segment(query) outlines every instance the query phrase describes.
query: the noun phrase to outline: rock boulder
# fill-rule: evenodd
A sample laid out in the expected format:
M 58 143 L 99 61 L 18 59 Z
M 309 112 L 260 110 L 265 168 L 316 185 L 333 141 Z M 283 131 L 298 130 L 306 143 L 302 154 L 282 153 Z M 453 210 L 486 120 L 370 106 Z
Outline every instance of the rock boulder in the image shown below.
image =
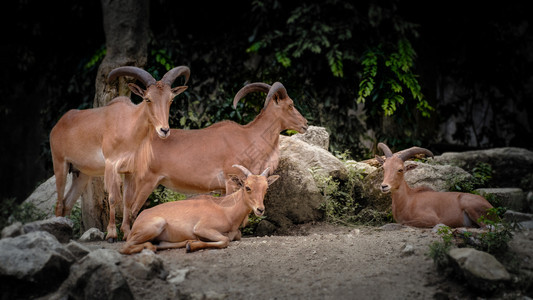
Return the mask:
M 481 290 L 494 290 L 499 283 L 508 281 L 512 278 L 503 265 L 490 254 L 470 248 L 454 248 L 449 251 L 449 256 L 455 264 L 460 273 L 470 285 Z
M 317 146 L 325 150 L 329 150 L 329 134 L 325 128 L 321 127 L 313 126 L 309 126 L 308 130 L 303 134 L 296 134 L 291 138 L 301 140 L 307 143 L 312 145 Z
M 310 222 L 319 220 L 324 216 L 320 208 L 324 199 L 315 182 L 313 172 L 326 176 L 331 176 L 340 180 L 345 180 L 347 172 L 343 163 L 329 152 L 320 147 L 308 143 L 299 138 L 280 136 L 280 162 L 276 173 L 282 177 L 270 187 L 265 198 L 266 217 L 266 223 L 259 227 L 266 230 L 260 234 L 268 234 L 275 228 L 281 231 L 294 224 Z
M 457 166 L 471 173 L 474 168 L 480 162 L 486 163 L 491 166 L 493 171 L 492 178 L 489 184 L 494 187 L 519 187 L 526 191 L 533 189 L 533 151 L 521 148 L 507 147 L 503 148 L 495 148 L 486 150 L 459 152 L 449 152 L 435 157 L 435 161 L 442 164 L 448 164 Z
M 68 275 L 70 266 L 75 261 L 75 256 L 66 249 L 54 236 L 47 232 L 43 231 L 35 231 L 30 233 L 11 238 L 0 239 L 0 278 L 0 286 L 3 298 L 8 299 L 30 298 L 42 295 L 48 291 L 56 289 Z

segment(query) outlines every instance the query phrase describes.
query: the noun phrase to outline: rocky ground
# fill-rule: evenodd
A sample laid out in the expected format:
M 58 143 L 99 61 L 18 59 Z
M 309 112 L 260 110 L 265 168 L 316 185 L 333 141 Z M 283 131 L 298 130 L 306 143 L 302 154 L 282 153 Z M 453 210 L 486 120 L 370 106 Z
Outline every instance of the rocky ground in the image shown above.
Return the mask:
M 499 299 L 504 298 L 513 299 L 518 295 L 509 289 L 505 294 L 492 294 L 470 289 L 459 281 L 453 281 L 438 272 L 432 260 L 427 256 L 429 244 L 441 238 L 430 229 L 403 228 L 392 230 L 386 228 L 368 227 L 351 228 L 323 223 L 295 226 L 287 236 L 246 237 L 240 241 L 232 242 L 227 249 L 202 251 L 187 254 L 183 248 L 158 252 L 170 274 L 170 279 L 177 284 L 180 295 L 195 299 L 433 299 L 464 299 L 480 297 Z M 518 233 L 511 245 L 516 251 L 516 259 L 532 267 L 533 231 Z M 143 298 L 166 298 L 156 286 L 134 287 L 134 293 Z M 100 248 L 119 249 L 123 243 L 91 242 L 83 244 L 94 250 Z

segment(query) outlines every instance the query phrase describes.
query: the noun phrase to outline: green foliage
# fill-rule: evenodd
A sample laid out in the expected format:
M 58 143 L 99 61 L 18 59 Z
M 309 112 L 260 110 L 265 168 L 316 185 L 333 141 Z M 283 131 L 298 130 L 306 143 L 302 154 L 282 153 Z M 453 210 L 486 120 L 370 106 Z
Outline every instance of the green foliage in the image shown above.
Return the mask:
M 482 233 L 477 239 L 478 243 L 473 246 L 479 250 L 485 251 L 492 254 L 501 254 L 506 251 L 508 247 L 508 243 L 512 240 L 514 233 L 518 228 L 516 223 L 512 223 L 500 218 L 505 209 L 499 207 L 495 207 L 488 210 L 486 215 L 481 216 L 477 221 L 487 225 L 488 231 Z
M 261 40 L 254 42 L 247 50 L 248 53 L 257 53 L 262 49 L 274 45 L 274 56 L 277 62 L 286 68 L 291 67 L 293 62 L 291 58 L 300 59 L 308 54 L 312 54 L 322 56 L 326 61 L 333 76 L 338 77 L 343 77 L 343 60 L 355 60 L 351 52 L 341 48 L 340 43 L 352 38 L 352 30 L 340 24 L 330 24 L 330 20 L 324 21 L 323 18 L 315 18 L 316 14 L 321 14 L 321 6 L 325 3 L 304 3 L 292 10 L 285 22 L 288 30 L 276 30 L 266 33 Z M 287 35 L 291 37 L 290 42 L 284 43 L 278 43 L 279 40 L 286 40 Z M 325 6 L 335 6 L 338 5 L 331 1 L 326 1 Z M 262 3 L 256 2 L 255 5 L 265 5 Z
M 493 170 L 489 163 L 478 162 L 472 170 L 472 180 L 458 180 L 454 178 L 451 179 L 452 181 L 450 185 L 451 186 L 450 190 L 462 192 L 471 193 L 476 189 L 485 186 L 492 178 Z
M 436 241 L 430 244 L 428 256 L 433 259 L 434 263 L 439 269 L 443 269 L 447 267 L 449 263 L 448 253 L 452 246 L 453 237 L 451 228 L 447 226 L 442 226 L 438 229 L 437 234 L 441 235 L 442 241 L 440 242 Z
M 430 112 L 434 110 L 429 104 L 422 94 L 420 85 L 413 71 L 414 61 L 416 54 L 410 43 L 407 39 L 401 38 L 392 53 L 385 50 L 383 44 L 366 52 L 361 62 L 363 66 L 363 75 L 360 82 L 357 103 L 365 103 L 368 98 L 374 102 L 381 101 L 381 108 L 386 116 L 391 116 L 403 105 L 407 98 L 412 98 L 416 103 L 416 109 L 425 117 L 430 117 Z M 403 92 L 405 87 L 407 93 Z
M 347 161 L 352 159 L 351 156 L 351 152 L 350 150 L 346 150 L 342 152 L 338 151 L 334 151 L 334 154 L 336 158 L 337 158 L 344 163 L 348 162 Z M 360 178 L 362 178 L 362 176 L 360 173 Z
M 107 50 L 105 46 L 101 46 L 93 55 L 89 60 L 84 66 L 84 69 L 87 70 L 91 69 L 97 66 L 104 58 L 107 52 Z
M 262 220 L 266 218 L 265 216 L 261 216 L 259 217 L 257 216 L 253 213 L 251 213 L 248 217 L 248 221 L 247 226 L 241 229 L 243 235 L 254 235 L 258 225 Z
M 79 237 L 83 234 L 81 226 L 82 222 L 82 215 L 81 206 L 78 201 L 74 206 L 71 212 L 70 216 L 66 217 L 69 219 L 73 222 L 73 238 L 75 239 L 79 239 Z
M 150 195 L 147 201 L 147 203 L 146 207 L 149 208 L 157 205 L 160 204 L 182 200 L 186 199 L 186 196 L 180 193 L 171 190 L 161 185 L 159 185 Z
M 453 230 L 447 226 L 441 226 L 437 232 L 443 240 L 434 242 L 429 247 L 429 255 L 433 260 L 439 269 L 445 269 L 449 265 L 448 254 L 449 250 L 453 247 L 469 247 L 495 255 L 500 256 L 505 255 L 508 248 L 508 244 L 512 239 L 515 231 L 519 229 L 517 224 L 508 222 L 500 218 L 500 216 L 503 210 L 500 208 L 490 208 L 485 215 L 480 217 L 477 221 L 486 224 L 487 228 L 481 232 L 475 231 L 463 231 Z
M 491 165 L 487 163 L 482 162 L 478 162 L 474 168 L 472 170 L 472 174 L 474 178 L 474 181 L 477 186 L 485 186 L 492 178 L 493 170 Z
M 421 84 L 415 70 L 416 52 L 411 42 L 418 36 L 417 26 L 401 16 L 394 2 L 373 3 L 311 0 L 289 4 L 266 0 L 253 2 L 253 11 L 258 25 L 249 39 L 248 53 L 261 57 L 264 61 L 261 67 L 291 83 L 290 93 L 298 106 L 306 103 L 304 114 L 316 124 L 329 128 L 336 134 L 331 137 L 331 149 L 349 149 L 360 158 L 366 157 L 361 141 L 365 139 L 380 140 L 387 136 L 389 144 L 403 146 L 420 145 L 422 139 L 431 138 L 429 126 L 419 126 L 418 117 L 428 124 L 433 108 L 423 94 Z M 384 126 L 384 118 L 391 118 L 394 133 Z M 370 128 L 376 133 L 366 137 Z
M 339 191 L 339 182 L 331 177 L 333 176 L 326 176 L 316 171 L 318 170 L 310 170 L 313 174 L 317 186 L 321 191 L 325 200 L 325 201 L 322 207 L 324 211 L 326 221 L 333 223 L 344 223 L 343 217 L 346 215 L 348 209 L 353 209 L 358 208 L 353 205 L 349 206 L 346 204 L 352 204 L 350 199 L 346 199 L 346 193 Z
M 35 205 L 31 203 L 27 203 L 17 204 L 15 198 L 8 198 L 2 200 L 1 204 L 0 215 L 0 229 L 18 221 L 24 224 L 35 221 L 42 220 L 46 218 L 46 214 L 40 211 Z
M 157 49 L 159 50 L 152 49 L 150 53 L 154 58 L 157 63 L 165 68 L 166 71 L 168 71 L 175 67 L 172 58 L 166 49 Z
M 325 175 L 321 170 L 314 168 L 310 170 L 317 186 L 320 190 L 324 198 L 324 202 L 321 208 L 324 212 L 325 218 L 326 221 L 336 224 L 351 225 L 360 224 L 361 218 L 357 216 L 361 209 L 360 205 L 355 197 L 354 197 L 357 180 L 359 180 L 361 175 L 357 172 L 353 171 L 349 172 L 347 180 L 342 182 L 330 176 Z M 346 152 L 341 156 L 346 157 Z
M 361 181 L 364 177 L 362 171 L 353 167 L 349 167 L 351 159 L 349 150 L 341 152 L 335 151 L 335 156 L 347 166 L 346 170 L 347 172 L 346 176 L 342 175 L 341 178 L 334 178 L 325 174 L 322 170 L 315 168 L 310 169 L 316 184 L 323 196 L 324 200 L 320 208 L 324 213 L 325 220 L 331 223 L 352 226 L 358 225 L 377 226 L 392 222 L 392 215 L 388 212 L 378 211 L 369 207 L 365 207 L 365 202 L 361 193 L 363 188 Z

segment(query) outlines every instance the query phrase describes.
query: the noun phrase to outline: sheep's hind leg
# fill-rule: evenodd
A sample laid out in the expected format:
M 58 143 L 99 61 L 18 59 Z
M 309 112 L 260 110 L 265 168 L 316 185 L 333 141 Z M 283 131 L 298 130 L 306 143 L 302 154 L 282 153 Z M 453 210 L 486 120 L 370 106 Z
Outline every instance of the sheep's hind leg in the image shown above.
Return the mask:
M 469 214 L 465 211 L 462 212 L 463 216 L 463 226 L 466 227 L 475 227 L 474 224 L 478 224 L 469 216 Z
M 64 193 L 65 195 L 65 188 L 67 179 L 68 171 L 68 166 L 66 162 L 61 159 L 61 160 L 52 155 L 53 160 L 54 172 L 56 183 L 57 199 L 55 211 L 55 216 L 65 216 L 64 210 L 65 202 Z
M 72 209 L 83 192 L 87 186 L 88 183 L 91 178 L 90 176 L 80 172 L 72 172 L 72 183 L 70 188 L 65 198 L 65 207 L 64 209 L 65 215 L 70 215 Z

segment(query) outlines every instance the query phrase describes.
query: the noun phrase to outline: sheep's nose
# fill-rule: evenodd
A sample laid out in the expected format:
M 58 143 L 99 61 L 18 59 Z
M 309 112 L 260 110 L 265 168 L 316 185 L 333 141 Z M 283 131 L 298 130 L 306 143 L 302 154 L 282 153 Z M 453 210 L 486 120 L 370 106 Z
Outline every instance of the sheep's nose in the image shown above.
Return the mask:
M 390 188 L 390 187 L 391 186 L 382 184 L 381 186 L 381 190 L 384 194 L 385 193 L 389 192 Z
M 264 208 L 257 208 L 256 211 L 259 216 L 263 215 L 263 214 L 265 210 Z
M 160 131 L 165 135 L 167 135 L 170 130 L 169 128 L 161 128 Z

